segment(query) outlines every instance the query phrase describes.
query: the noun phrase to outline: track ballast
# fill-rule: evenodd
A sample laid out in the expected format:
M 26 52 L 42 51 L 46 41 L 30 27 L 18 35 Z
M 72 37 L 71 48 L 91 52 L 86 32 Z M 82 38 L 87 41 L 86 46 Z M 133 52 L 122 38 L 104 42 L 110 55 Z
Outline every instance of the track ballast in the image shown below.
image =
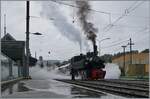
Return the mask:
M 112 94 L 126 97 L 147 98 L 149 97 L 149 82 L 147 81 L 141 80 L 143 81 L 139 80 L 122 80 L 118 79 L 114 80 L 91 80 L 93 81 L 89 80 L 75 80 L 75 81 L 63 79 L 56 79 L 56 80 L 68 83 L 77 85 L 87 87 L 93 89 L 102 91 L 107 93 L 111 93 Z

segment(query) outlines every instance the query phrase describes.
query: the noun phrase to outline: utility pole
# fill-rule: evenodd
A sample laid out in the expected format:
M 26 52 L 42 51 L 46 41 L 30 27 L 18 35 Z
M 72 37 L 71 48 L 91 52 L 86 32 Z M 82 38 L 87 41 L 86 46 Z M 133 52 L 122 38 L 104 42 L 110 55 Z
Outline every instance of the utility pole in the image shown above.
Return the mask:
M 100 45 L 101 47 L 101 45 L 99 40 L 99 58 L 100 56 L 101 52 L 100 54 L 101 49 Z
M 6 34 L 6 14 L 4 14 L 4 37 Z
M 99 57 L 101 53 L 100 54 L 101 48 L 101 44 L 100 43 L 105 40 L 112 39 L 110 38 L 105 38 L 101 40 L 99 40 L 97 39 L 99 43 Z
M 130 64 L 132 64 L 132 45 L 134 45 L 134 43 L 132 43 L 131 37 L 130 39 L 130 43 L 129 41 L 130 49 Z
M 82 54 L 82 34 L 81 32 L 80 37 L 81 38 L 80 45 L 80 54 Z
M 37 55 L 35 50 L 35 58 L 37 58 Z
M 26 64 L 25 77 L 27 77 L 28 79 L 29 75 L 29 52 L 30 54 L 29 49 L 29 20 L 30 16 L 29 15 L 30 11 L 29 13 L 30 6 L 30 2 L 28 1 L 26 1 Z
M 81 40 L 81 42 L 80 42 L 80 53 L 82 53 L 82 40 Z M 81 38 L 82 39 L 82 38 Z
M 125 48 L 128 46 L 122 46 L 123 48 L 124 57 L 123 61 L 124 59 L 123 68 L 123 77 L 125 74 Z

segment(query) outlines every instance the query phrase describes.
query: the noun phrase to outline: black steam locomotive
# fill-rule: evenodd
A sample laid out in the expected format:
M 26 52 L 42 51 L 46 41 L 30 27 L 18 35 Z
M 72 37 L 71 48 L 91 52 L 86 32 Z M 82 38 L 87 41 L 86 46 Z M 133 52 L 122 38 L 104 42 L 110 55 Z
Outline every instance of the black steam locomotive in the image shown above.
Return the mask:
M 107 71 L 101 70 L 105 67 L 104 62 L 98 55 L 97 57 L 97 47 L 98 46 L 94 45 L 94 52 L 89 52 L 85 55 L 81 54 L 77 56 L 75 56 L 72 58 L 71 59 L 71 72 L 72 80 L 75 80 L 75 76 L 78 75 L 80 75 L 83 80 L 88 80 L 103 79 L 105 76 L 106 72 Z

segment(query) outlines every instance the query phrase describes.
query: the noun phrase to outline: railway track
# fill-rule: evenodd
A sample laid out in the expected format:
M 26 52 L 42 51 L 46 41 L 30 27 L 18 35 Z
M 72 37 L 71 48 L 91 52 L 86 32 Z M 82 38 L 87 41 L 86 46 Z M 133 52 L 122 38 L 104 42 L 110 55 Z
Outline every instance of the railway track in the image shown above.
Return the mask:
M 104 92 L 113 94 L 126 97 L 147 98 L 149 97 L 149 85 L 148 83 L 150 82 L 146 81 L 142 81 L 134 80 L 135 81 L 129 80 L 99 80 L 95 81 L 85 80 L 74 80 L 76 81 L 61 79 L 62 80 L 58 79 L 60 80 L 56 79 L 59 81 L 65 82 L 68 83 L 82 86 L 90 88 L 97 90 L 103 91 Z

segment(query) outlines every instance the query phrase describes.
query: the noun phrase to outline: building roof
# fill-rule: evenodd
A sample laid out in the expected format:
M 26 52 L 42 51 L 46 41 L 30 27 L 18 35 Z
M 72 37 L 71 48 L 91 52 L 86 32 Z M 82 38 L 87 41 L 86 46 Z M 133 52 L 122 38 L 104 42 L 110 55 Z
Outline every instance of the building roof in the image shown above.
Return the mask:
M 15 61 L 20 60 L 23 62 L 23 60 L 26 56 L 25 55 L 25 41 L 19 41 L 17 40 L 12 36 L 8 33 L 1 39 L 1 49 L 2 53 L 3 53 L 9 57 L 13 60 Z M 37 59 L 30 56 L 29 59 L 30 62 L 28 63 L 31 65 L 35 65 L 35 64 L 37 61 Z
M 5 41 L 1 41 L 1 51 L 6 55 L 12 59 L 16 61 L 17 60 L 22 60 L 23 56 L 25 53 L 24 48 L 25 50 L 25 42 L 23 41 L 13 41 L 5 40 L 7 41 L 3 40 Z
M 12 41 L 16 41 L 16 39 L 8 33 L 6 35 L 5 34 L 1 40 L 3 41 L 5 40 Z

